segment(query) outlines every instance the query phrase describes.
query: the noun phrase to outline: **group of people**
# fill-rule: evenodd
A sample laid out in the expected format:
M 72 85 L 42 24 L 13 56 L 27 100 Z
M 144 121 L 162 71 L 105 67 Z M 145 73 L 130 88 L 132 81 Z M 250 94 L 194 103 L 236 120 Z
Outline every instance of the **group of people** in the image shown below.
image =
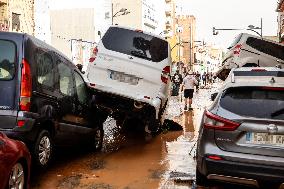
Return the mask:
M 199 85 L 201 80 L 203 81 L 203 85 L 206 86 L 207 83 L 212 83 L 214 78 L 212 73 L 208 73 L 204 72 L 202 75 L 198 72 L 195 73 L 191 71 L 186 71 L 186 69 L 183 73 L 183 75 L 179 73 L 179 71 L 178 69 L 174 75 L 173 74 L 172 81 L 173 85 L 172 96 L 177 96 L 179 95 L 180 87 L 181 85 L 181 91 L 183 91 L 184 98 L 185 98 L 184 102 L 185 102 L 184 110 L 192 110 L 191 104 L 192 106 L 192 100 L 195 87 L 196 87 L 197 92 L 199 89 Z

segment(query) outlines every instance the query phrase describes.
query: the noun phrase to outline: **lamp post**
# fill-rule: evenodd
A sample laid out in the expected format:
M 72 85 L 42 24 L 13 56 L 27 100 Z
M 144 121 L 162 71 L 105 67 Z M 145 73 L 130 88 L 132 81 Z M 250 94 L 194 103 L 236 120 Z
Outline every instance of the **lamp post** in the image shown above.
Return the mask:
M 120 10 L 115 13 L 113 13 L 113 2 L 112 5 L 112 26 L 113 24 L 114 17 L 116 17 L 129 14 L 131 12 L 129 11 L 125 8 L 121 8 Z M 122 14 L 119 14 L 120 13 Z
M 262 17 L 261 20 L 260 27 L 257 27 L 253 25 L 249 25 L 248 28 L 244 29 L 239 29 L 223 28 L 218 28 L 218 29 L 214 27 L 213 28 L 213 35 L 218 35 L 218 31 L 222 31 L 220 30 L 225 31 L 240 30 L 247 30 L 252 31 L 259 35 L 261 38 L 263 35 L 263 28 Z M 256 31 L 256 30 L 260 30 L 260 33 Z

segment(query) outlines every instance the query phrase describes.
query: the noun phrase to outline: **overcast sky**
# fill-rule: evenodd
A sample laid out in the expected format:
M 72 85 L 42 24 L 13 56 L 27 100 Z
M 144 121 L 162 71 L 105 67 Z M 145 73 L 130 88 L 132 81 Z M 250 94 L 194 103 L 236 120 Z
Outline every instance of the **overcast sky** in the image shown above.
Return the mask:
M 248 25 L 260 26 L 260 19 L 263 18 L 263 35 L 276 36 L 277 34 L 277 15 L 276 11 L 277 5 L 277 0 L 176 0 L 182 3 L 183 11 L 184 13 L 196 16 L 197 31 L 196 36 L 197 34 L 196 40 L 203 40 L 226 48 L 233 40 L 236 35 L 243 31 L 220 31 L 217 36 L 212 36 L 212 27 L 221 28 L 247 28 Z M 78 1 L 74 0 L 52 0 L 51 8 L 77 8 L 88 7 L 92 5 L 94 6 L 98 0 L 82 0 Z M 250 33 L 249 31 L 244 31 Z
M 260 19 L 263 18 L 263 35 L 273 36 L 277 36 L 277 15 L 276 11 L 277 5 L 277 0 L 179 0 L 183 5 L 183 11 L 188 14 L 196 16 L 197 32 L 197 40 L 201 40 L 204 39 L 213 43 L 226 47 L 228 46 L 236 35 L 242 31 L 219 31 L 219 35 L 215 36 L 212 35 L 212 29 L 214 25 L 217 28 L 247 28 L 248 25 L 260 26 Z M 249 31 L 244 31 L 249 33 Z

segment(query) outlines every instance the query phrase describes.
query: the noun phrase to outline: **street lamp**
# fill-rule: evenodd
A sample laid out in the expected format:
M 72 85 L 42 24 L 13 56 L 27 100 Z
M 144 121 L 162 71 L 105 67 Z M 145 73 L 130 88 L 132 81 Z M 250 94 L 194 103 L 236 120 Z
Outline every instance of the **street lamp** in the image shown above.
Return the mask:
M 248 28 L 244 29 L 234 29 L 228 28 L 230 29 L 226 28 L 221 28 L 223 29 L 218 28 L 218 29 L 214 27 L 213 28 L 213 35 L 218 35 L 218 31 L 222 31 L 220 30 L 225 31 L 240 30 L 247 30 L 252 31 L 259 35 L 261 38 L 262 36 L 263 26 L 262 22 L 262 18 L 261 17 L 261 21 L 260 25 L 261 23 L 260 27 L 257 27 L 253 25 L 249 25 Z M 256 30 L 260 30 L 260 33 L 256 31 Z
M 113 13 L 113 2 L 112 4 L 112 26 L 113 24 L 113 18 L 116 17 L 126 15 L 130 13 L 131 12 L 126 9 L 127 8 L 122 8 L 114 14 Z M 119 14 L 120 13 L 122 14 Z

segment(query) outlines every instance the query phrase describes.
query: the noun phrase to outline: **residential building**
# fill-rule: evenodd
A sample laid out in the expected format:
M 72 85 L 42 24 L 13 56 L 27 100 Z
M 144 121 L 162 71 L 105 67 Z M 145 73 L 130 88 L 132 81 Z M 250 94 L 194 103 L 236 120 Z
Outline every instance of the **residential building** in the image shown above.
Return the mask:
M 49 44 L 51 44 L 51 40 L 50 21 L 50 0 L 35 0 L 34 12 L 35 22 L 35 37 Z
M 279 42 L 284 43 L 284 0 L 280 0 L 277 7 L 276 11 L 278 12 L 278 34 Z
M 175 20 L 175 25 L 179 27 L 180 29 L 177 34 L 180 40 L 180 41 L 182 48 L 182 57 L 179 59 L 185 64 L 186 64 L 189 69 L 192 69 L 192 65 L 194 64 L 194 60 L 195 48 L 194 49 L 195 44 L 195 40 L 196 24 L 195 17 L 192 15 L 178 15 Z
M 113 10 L 112 15 L 122 15 L 113 17 L 113 24 L 138 29 L 158 35 L 162 35 L 162 34 L 165 29 L 165 18 L 166 18 L 164 10 L 165 6 L 165 0 L 154 0 L 156 1 L 148 0 L 112 0 Z M 117 14 L 122 8 L 126 9 L 131 13 L 125 15 Z
M 77 9 L 55 10 L 51 10 L 50 15 L 51 13 L 51 44 L 56 48 L 62 52 L 68 57 L 76 64 L 82 64 L 85 70 L 87 65 L 91 54 L 92 49 L 96 43 L 96 36 L 97 32 L 94 19 L 95 17 L 95 10 L 92 8 L 83 8 L 81 9 Z
M 34 0 L 0 0 L 0 27 L 2 31 L 10 31 L 26 33 L 33 35 L 34 35 Z

